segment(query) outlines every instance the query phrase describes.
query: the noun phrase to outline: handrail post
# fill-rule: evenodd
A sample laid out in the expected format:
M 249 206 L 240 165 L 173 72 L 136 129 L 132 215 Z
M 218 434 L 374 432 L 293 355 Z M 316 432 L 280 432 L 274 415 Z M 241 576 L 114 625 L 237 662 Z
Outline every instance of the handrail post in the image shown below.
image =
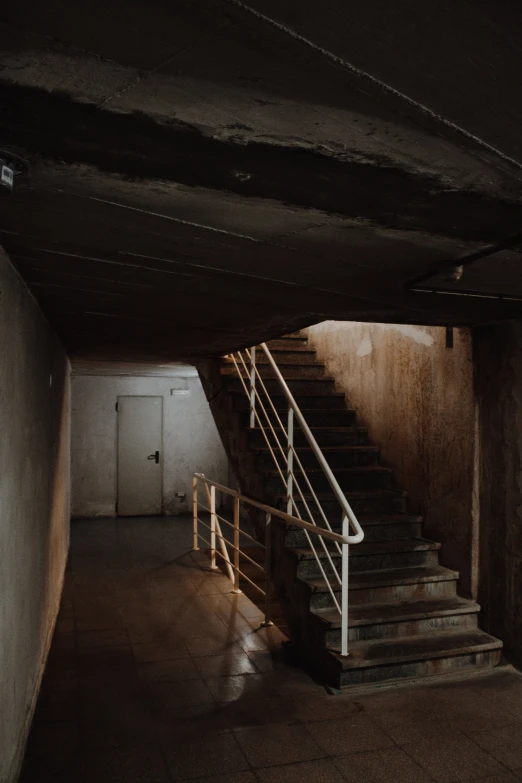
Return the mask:
M 270 618 L 271 612 L 271 595 L 272 591 L 271 587 L 272 583 L 271 574 L 271 527 L 272 529 L 271 520 L 272 516 L 270 513 L 266 513 L 265 518 L 265 617 L 264 622 L 260 625 L 263 627 L 269 627 L 273 625 L 273 623 Z
M 255 415 L 256 393 L 255 385 L 256 381 L 256 349 L 254 345 L 250 350 L 250 362 L 251 366 L 250 379 L 250 428 L 255 428 Z
M 293 453 L 294 431 L 294 412 L 290 405 L 288 408 L 287 437 L 287 514 L 293 514 Z
M 341 656 L 349 656 L 348 647 L 348 623 L 349 601 L 349 543 L 342 543 L 342 563 L 341 606 Z M 347 515 L 343 515 L 343 535 L 346 539 L 349 534 L 350 524 Z
M 198 480 L 197 476 L 193 476 L 193 543 L 193 551 L 199 550 L 198 529 Z
M 240 502 L 238 497 L 234 497 L 234 539 L 233 537 L 234 544 L 234 587 L 232 591 L 235 594 L 239 594 L 242 592 L 239 586 L 239 560 L 240 538 Z
M 211 485 L 210 490 L 211 534 L 210 539 L 210 566 L 211 570 L 217 570 L 216 559 L 216 524 L 217 520 L 216 515 L 216 489 L 214 485 Z

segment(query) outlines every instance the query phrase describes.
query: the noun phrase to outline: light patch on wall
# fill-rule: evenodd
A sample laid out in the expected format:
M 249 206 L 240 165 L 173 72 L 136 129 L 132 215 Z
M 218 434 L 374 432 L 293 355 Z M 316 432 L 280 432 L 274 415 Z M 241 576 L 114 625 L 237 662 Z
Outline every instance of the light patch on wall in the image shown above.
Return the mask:
M 356 355 L 360 357 L 364 357 L 371 354 L 372 350 L 372 343 L 370 338 L 364 338 L 361 342 L 357 350 Z
M 429 346 L 434 345 L 434 337 L 425 331 L 420 327 L 410 325 L 388 324 L 377 324 L 378 328 L 384 330 L 389 330 L 398 332 L 422 345 Z

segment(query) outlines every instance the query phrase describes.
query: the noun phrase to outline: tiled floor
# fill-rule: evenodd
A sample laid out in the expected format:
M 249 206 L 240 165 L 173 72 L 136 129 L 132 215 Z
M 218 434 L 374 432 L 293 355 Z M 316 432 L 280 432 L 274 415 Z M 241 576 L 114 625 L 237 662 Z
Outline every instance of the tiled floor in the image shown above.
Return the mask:
M 513 672 L 500 671 L 484 677 L 443 684 L 334 696 L 280 659 L 281 634 L 275 629 L 259 629 L 260 615 L 243 596 L 232 596 L 227 578 L 207 570 L 204 557 L 191 554 L 190 520 L 185 517 L 73 522 L 70 560 L 60 615 L 25 760 L 22 783 L 162 783 L 197 779 L 212 783 L 451 783 L 458 781 L 522 782 L 522 678 Z

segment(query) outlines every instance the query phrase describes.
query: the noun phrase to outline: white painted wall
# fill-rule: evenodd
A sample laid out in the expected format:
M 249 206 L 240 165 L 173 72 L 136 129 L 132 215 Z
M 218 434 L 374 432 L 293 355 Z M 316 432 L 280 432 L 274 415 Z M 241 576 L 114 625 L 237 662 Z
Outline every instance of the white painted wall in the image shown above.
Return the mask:
M 0 247 L 0 640 L 0 783 L 11 783 L 16 779 L 59 605 L 68 546 L 69 516 L 69 364 L 62 348 L 30 293 Z
M 72 391 L 72 515 L 78 517 L 115 516 L 117 469 L 117 415 L 114 407 L 119 395 L 163 395 L 163 510 L 167 515 L 191 510 L 192 475 L 197 470 L 221 483 L 227 484 L 228 462 L 196 370 L 189 366 L 132 367 L 123 363 L 111 367 L 112 376 L 104 368 L 78 365 L 73 368 Z M 185 493 L 185 501 L 176 498 L 176 493 Z M 188 393 L 171 394 L 172 389 Z M 149 375 L 131 375 L 138 371 Z

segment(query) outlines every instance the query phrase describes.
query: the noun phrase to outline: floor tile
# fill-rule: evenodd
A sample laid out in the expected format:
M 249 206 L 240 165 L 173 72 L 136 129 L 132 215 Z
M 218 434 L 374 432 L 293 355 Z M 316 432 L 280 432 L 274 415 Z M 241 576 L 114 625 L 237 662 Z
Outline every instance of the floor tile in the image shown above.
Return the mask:
M 238 742 L 252 767 L 265 767 L 319 758 L 325 755 L 304 726 L 271 725 L 264 727 L 240 730 L 235 733 Z
M 392 740 L 374 723 L 363 713 L 348 717 L 307 724 L 308 730 L 327 755 L 333 756 L 379 749 L 394 744 Z
M 157 711 L 153 715 L 155 737 L 161 741 L 179 741 L 181 737 L 197 737 L 211 733 L 229 732 L 232 727 L 226 708 L 213 702 L 186 707 L 186 706 Z
M 210 613 L 209 617 L 203 622 L 188 622 L 172 626 L 171 632 L 179 638 L 186 640 L 193 638 L 201 638 L 202 635 L 216 639 L 223 640 L 230 638 L 230 632 L 217 616 Z
M 349 783 L 394 783 L 433 783 L 433 778 L 422 769 L 400 747 L 391 747 L 369 752 L 351 754 L 347 756 L 337 757 L 334 761 L 335 766 L 343 774 L 343 779 Z
M 286 637 L 275 625 L 270 627 L 261 627 L 254 623 L 250 623 L 246 620 L 242 621 L 238 620 L 231 629 L 241 646 L 245 651 L 256 650 L 268 650 L 278 648 L 283 642 L 288 641 Z
M 396 709 L 384 709 L 380 712 L 370 713 L 371 719 L 395 742 L 400 745 L 429 739 L 435 736 L 443 737 L 445 736 L 452 737 L 457 729 L 451 722 L 443 718 L 426 714 L 417 710 L 415 707 L 409 710 L 406 706 Z
M 164 752 L 167 765 L 171 774 L 176 781 L 220 774 L 232 773 L 248 769 L 248 764 L 233 735 L 229 734 L 216 734 L 196 737 L 191 741 L 163 743 Z
M 177 660 L 165 660 L 142 663 L 138 665 L 138 670 L 139 676 L 145 680 L 152 682 L 171 682 L 181 680 L 195 680 L 200 679 L 201 675 L 191 658 L 182 658 Z
M 220 677 L 243 674 L 256 674 L 258 671 L 245 652 L 228 652 L 221 655 L 216 655 L 196 658 L 195 662 L 203 677 Z
M 296 718 L 305 723 L 321 721 L 336 718 L 348 717 L 350 715 L 356 714 L 361 710 L 358 706 L 339 697 L 330 695 L 324 692 L 310 694 L 308 693 L 297 693 L 290 697 L 284 697 Z
M 137 663 L 145 663 L 168 660 L 175 660 L 190 657 L 190 654 L 184 642 L 180 640 L 166 639 L 148 643 L 132 644 L 132 650 Z
M 148 690 L 152 706 L 159 709 L 164 709 L 175 708 L 181 706 L 193 706 L 208 703 L 213 703 L 214 699 L 210 690 L 206 683 L 200 680 L 190 680 L 186 681 L 159 683 L 150 683 Z
M 50 723 L 45 722 L 37 723 L 33 723 L 28 741 L 28 751 L 37 755 L 46 755 L 48 756 L 56 754 L 60 748 L 64 748 L 66 753 L 73 753 L 77 749 L 79 742 L 79 734 L 77 721 L 66 720 Z
M 243 650 L 232 635 L 224 634 L 226 635 L 218 634 L 220 635 L 189 638 L 185 639 L 184 643 L 193 658 L 232 653 L 241 653 Z
M 84 767 L 85 783 L 168 783 L 169 779 L 167 770 L 160 750 L 154 748 L 148 749 L 140 747 L 103 750 L 86 754 L 84 761 Z
M 46 694 L 42 694 L 38 701 L 34 717 L 34 722 L 40 722 L 49 723 L 57 721 L 74 721 L 77 715 L 78 705 L 78 696 L 76 691 L 51 691 Z
M 263 675 L 257 674 L 251 674 L 247 675 L 238 675 L 226 677 L 222 677 L 210 678 L 205 681 L 214 697 L 219 702 L 232 702 L 237 700 L 258 699 L 271 696 L 278 695 L 276 691 L 266 681 Z
M 121 628 L 115 628 L 111 629 L 77 632 L 78 646 L 79 650 L 88 650 L 111 646 L 125 645 L 129 645 L 129 639 L 126 630 Z
M 318 760 L 283 765 L 274 767 L 258 769 L 257 774 L 262 783 L 344 783 L 344 779 L 331 761 L 320 759 Z M 360 783 L 365 783 L 361 778 Z
M 299 722 L 289 700 L 282 697 L 271 697 L 253 700 L 242 699 L 221 705 L 223 713 L 231 727 L 237 729 L 281 723 L 294 724 Z
M 220 573 L 216 572 L 216 575 L 207 575 L 207 577 L 198 583 L 198 590 L 201 595 L 209 595 L 223 593 L 230 593 L 233 588 L 231 581 Z
M 116 611 L 111 612 L 98 612 L 91 614 L 78 614 L 76 620 L 76 627 L 77 631 L 82 632 L 100 630 L 108 630 L 124 627 L 124 618 Z
M 430 739 L 412 742 L 403 746 L 404 751 L 409 755 L 438 783 L 455 783 L 459 781 L 467 781 L 473 777 L 504 774 L 507 769 L 465 735 L 454 734 L 454 737 L 441 737 L 436 735 Z
M 508 726 L 491 728 L 489 731 L 475 732 L 467 734 L 471 739 L 495 758 L 511 770 L 522 768 L 522 723 L 516 723 Z
M 58 756 L 44 757 L 33 755 L 27 755 L 25 759 L 20 777 L 18 783 L 72 783 L 84 783 L 83 772 L 83 761 L 75 755 L 66 755 L 62 754 Z
M 42 695 L 49 692 L 59 692 L 77 690 L 78 686 L 78 673 L 76 668 L 69 665 L 65 668 L 53 668 L 46 670 L 42 680 L 41 691 Z
M 150 624 L 146 623 L 137 625 L 133 624 L 129 624 L 126 628 L 131 645 L 144 644 L 154 644 L 158 643 L 165 644 L 169 642 L 176 643 L 183 640 L 183 638 L 176 628 L 169 624 Z
M 248 650 L 247 654 L 258 670 L 264 673 L 285 670 L 287 666 L 282 659 L 282 655 L 272 650 Z
M 326 694 L 325 688 L 312 680 L 304 671 L 288 666 L 283 670 L 279 670 L 265 675 L 266 682 L 270 684 L 276 691 L 282 695 L 286 695 L 291 696 L 300 694 L 304 694 L 312 696 L 316 694 Z

